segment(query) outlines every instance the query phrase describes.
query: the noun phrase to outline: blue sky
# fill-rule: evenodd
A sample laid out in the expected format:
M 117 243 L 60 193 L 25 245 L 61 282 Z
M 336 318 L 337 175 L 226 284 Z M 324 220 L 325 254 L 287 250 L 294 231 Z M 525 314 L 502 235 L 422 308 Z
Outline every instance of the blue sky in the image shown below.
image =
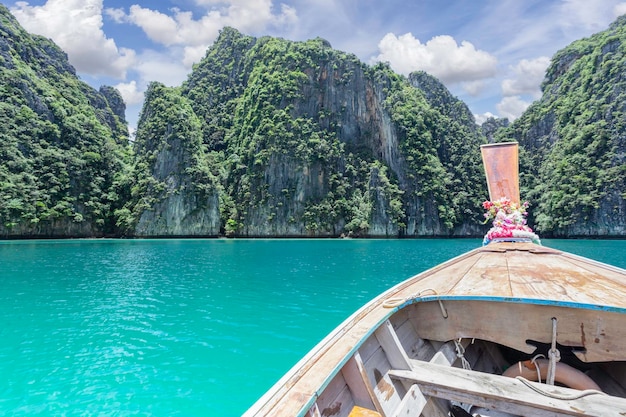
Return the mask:
M 152 80 L 172 86 L 180 85 L 216 38 L 222 26 L 232 26 L 251 36 L 279 36 L 293 41 L 321 37 L 329 41 L 334 48 L 354 54 L 368 64 L 387 60 L 395 71 L 406 75 L 415 70 L 423 70 L 437 77 L 458 97 L 467 103 L 479 122 L 489 115 L 514 119 L 540 94 L 539 88 L 552 54 L 573 41 L 603 30 L 619 15 L 626 13 L 626 1 L 607 0 L 285 0 L 32 0 L 30 1 L 3 1 L 27 31 L 51 38 L 64 50 L 81 78 L 96 88 L 102 85 L 112 85 L 119 89 L 127 105 L 127 118 L 132 129 L 136 124 L 146 86 Z

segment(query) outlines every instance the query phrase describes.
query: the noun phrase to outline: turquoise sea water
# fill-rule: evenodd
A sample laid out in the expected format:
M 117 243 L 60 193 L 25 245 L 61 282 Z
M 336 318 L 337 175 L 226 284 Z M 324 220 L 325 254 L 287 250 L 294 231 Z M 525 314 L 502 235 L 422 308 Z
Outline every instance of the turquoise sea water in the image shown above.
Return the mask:
M 480 245 L 480 239 L 460 240 L 110 240 L 0 241 L 0 415 L 23 416 L 42 415 L 97 416 L 239 416 L 326 334 L 376 294 L 417 273 Z M 626 268 L 626 241 L 552 240 L 543 244 Z

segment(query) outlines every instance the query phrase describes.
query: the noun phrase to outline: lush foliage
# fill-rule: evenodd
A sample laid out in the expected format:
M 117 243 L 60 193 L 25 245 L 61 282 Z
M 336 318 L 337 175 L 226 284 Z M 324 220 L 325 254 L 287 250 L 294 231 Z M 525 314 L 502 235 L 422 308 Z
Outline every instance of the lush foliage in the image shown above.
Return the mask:
M 439 81 L 421 71 L 406 77 L 394 73 L 387 64 L 363 65 L 356 57 L 333 49 L 323 38 L 298 43 L 270 37 L 255 39 L 226 27 L 181 88 L 152 83 L 147 91 L 135 141 L 129 146 L 121 96 L 110 86 L 95 91 L 77 78 L 64 53 L 49 40 L 25 34 L 4 6 L 0 10 L 0 236 L 137 235 L 141 224 L 164 221 L 164 217 L 181 215 L 198 234 L 286 236 L 461 235 L 482 233 L 478 211 L 487 194 L 478 146 L 486 141 L 465 104 L 451 95 Z M 607 220 L 623 227 L 626 208 L 625 122 L 626 82 L 624 17 L 605 32 L 575 43 L 556 54 L 543 84 L 544 96 L 511 125 L 492 120 L 485 129 L 490 140 L 520 142 L 521 193 L 537 203 L 530 218 L 542 233 L 565 234 Z M 515 209 L 494 211 L 504 223 L 511 221 L 519 231 L 528 232 Z M 202 229 L 210 216 L 219 217 L 217 230 Z
M 470 219 L 484 197 L 484 186 L 473 186 L 468 182 L 481 180 L 478 153 L 480 135 L 472 131 L 473 119 L 457 120 L 428 103 L 422 92 L 385 65 L 367 67 L 352 55 L 333 50 L 327 42 L 319 38 L 302 43 L 267 37 L 255 40 L 227 27 L 184 85 L 182 91 L 201 120 L 204 142 L 208 151 L 223 155 L 225 175 L 219 198 L 227 207 L 221 208 L 223 231 L 228 234 L 245 234 L 261 221 L 268 222 L 267 233 L 305 233 L 315 235 L 366 235 L 375 224 L 385 223 L 389 234 L 405 233 L 409 217 L 415 223 L 427 218 L 434 233 L 446 234 Z M 397 136 L 399 155 L 390 158 L 380 146 Z M 389 123 L 393 132 L 381 135 L 382 123 Z M 437 103 L 454 106 L 456 99 L 447 97 Z M 377 120 L 376 112 L 387 114 L 388 120 Z
M 626 206 L 626 162 L 623 157 L 626 145 L 624 141 L 626 90 L 626 18 L 621 17 L 608 30 L 574 43 L 560 51 L 554 56 L 542 87 L 544 92 L 542 99 L 535 103 L 506 130 L 500 132 L 501 137 L 517 139 L 523 149 L 521 156 L 522 185 L 527 197 L 538 202 L 534 213 L 536 226 L 542 233 L 571 234 L 570 230 L 597 229 L 607 221 L 625 227 L 623 211 Z
M 64 53 L 48 39 L 32 36 L 23 31 L 4 6 L 0 7 L 0 138 L 0 235 L 103 235 L 116 233 L 112 211 L 123 203 L 120 179 L 124 174 L 127 135 L 126 123 L 111 110 L 106 97 L 78 80 Z

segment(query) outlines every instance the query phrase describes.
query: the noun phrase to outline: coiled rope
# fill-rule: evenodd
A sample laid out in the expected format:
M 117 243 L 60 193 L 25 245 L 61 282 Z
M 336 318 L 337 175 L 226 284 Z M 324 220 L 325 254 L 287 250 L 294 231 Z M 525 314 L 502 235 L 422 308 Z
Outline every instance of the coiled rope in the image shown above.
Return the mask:
M 384 301 L 382 305 L 385 308 L 394 308 L 399 306 L 405 303 L 421 297 L 427 292 L 431 292 L 435 295 L 438 295 L 437 291 L 431 288 L 427 288 L 405 298 L 400 297 L 390 298 Z M 448 313 L 441 300 L 437 300 L 439 304 L 443 317 L 447 319 L 448 317 Z

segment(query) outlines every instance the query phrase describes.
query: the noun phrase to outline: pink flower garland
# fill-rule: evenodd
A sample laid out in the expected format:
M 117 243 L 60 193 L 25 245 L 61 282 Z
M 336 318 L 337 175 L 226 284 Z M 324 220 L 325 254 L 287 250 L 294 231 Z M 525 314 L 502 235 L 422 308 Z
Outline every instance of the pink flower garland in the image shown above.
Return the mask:
M 502 198 L 496 201 L 485 201 L 482 206 L 486 210 L 485 217 L 485 223 L 493 219 L 493 226 L 486 234 L 483 241 L 483 246 L 496 239 L 511 240 L 525 240 L 540 244 L 539 238 L 527 224 L 526 219 L 529 203 L 525 202 L 520 205 L 511 201 L 507 198 Z

